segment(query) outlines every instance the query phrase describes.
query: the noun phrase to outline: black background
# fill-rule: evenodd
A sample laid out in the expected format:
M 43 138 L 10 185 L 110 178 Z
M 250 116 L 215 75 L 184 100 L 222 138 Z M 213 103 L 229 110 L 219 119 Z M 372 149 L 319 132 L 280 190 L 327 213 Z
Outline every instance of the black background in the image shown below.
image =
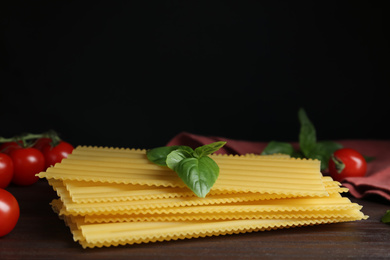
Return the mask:
M 387 1 L 122 1 L 3 1 L 1 7 L 0 136 L 9 137 L 22 132 L 38 133 L 50 129 L 58 131 L 64 139 L 74 144 L 146 148 L 163 145 L 181 131 L 253 141 L 297 141 L 299 128 L 297 112 L 301 106 L 305 109 L 317 129 L 318 139 L 389 139 L 389 34 Z

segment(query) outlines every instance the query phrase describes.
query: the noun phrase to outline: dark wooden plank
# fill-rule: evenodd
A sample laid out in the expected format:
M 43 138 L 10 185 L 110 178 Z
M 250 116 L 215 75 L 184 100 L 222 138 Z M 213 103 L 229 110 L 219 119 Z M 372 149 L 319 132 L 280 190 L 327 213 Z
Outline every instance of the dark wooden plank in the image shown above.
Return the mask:
M 83 249 L 78 243 L 74 242 L 68 229 L 51 209 L 48 203 L 57 196 L 45 180 L 39 180 L 39 182 L 29 187 L 22 187 L 12 186 L 7 189 L 18 199 L 21 210 L 21 214 L 18 224 L 11 233 L 0 239 L 0 259 L 17 258 L 44 258 L 67 259 L 75 258 L 92 259 L 113 258 L 111 259 L 128 258 L 179 259 L 190 256 L 203 258 L 212 257 L 222 257 L 226 259 L 235 259 L 241 257 L 284 258 L 326 258 L 331 257 L 378 258 L 390 257 L 390 250 L 388 246 L 390 239 L 390 226 L 380 222 L 380 218 L 390 207 L 389 203 L 364 200 L 350 199 L 364 206 L 363 212 L 371 217 L 367 220 L 354 222 L 331 224 L 278 230 L 193 239 L 104 248 Z

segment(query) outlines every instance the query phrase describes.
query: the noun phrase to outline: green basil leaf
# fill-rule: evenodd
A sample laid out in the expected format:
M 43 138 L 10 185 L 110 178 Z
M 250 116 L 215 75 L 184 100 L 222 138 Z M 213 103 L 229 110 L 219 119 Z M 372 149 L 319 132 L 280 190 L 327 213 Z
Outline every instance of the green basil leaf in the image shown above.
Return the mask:
M 370 162 L 374 161 L 376 158 L 376 157 L 371 156 L 367 156 L 363 155 L 363 156 L 367 163 Z
M 301 126 L 299 136 L 299 140 L 300 148 L 303 154 L 308 158 L 311 151 L 311 150 L 315 148 L 316 144 L 316 131 L 313 125 L 307 116 L 306 112 L 302 107 L 298 112 L 298 116 L 300 123 Z
M 176 168 L 179 162 L 186 158 L 193 158 L 193 157 L 192 153 L 186 150 L 181 149 L 177 149 L 168 154 L 167 158 L 166 159 L 166 163 L 169 168 L 175 171 L 176 171 Z
M 316 143 L 315 147 L 311 150 L 307 156 L 308 158 L 321 160 L 321 170 L 325 170 L 328 166 L 329 159 L 330 159 L 332 154 L 337 150 L 343 147 L 342 145 L 336 142 L 330 141 L 320 141 Z
M 192 148 L 185 146 L 175 146 L 154 148 L 154 149 L 147 151 L 147 158 L 152 162 L 161 166 L 167 166 L 175 171 L 187 186 L 199 197 L 205 197 L 215 182 L 219 175 L 219 168 L 215 161 L 206 155 L 213 153 L 222 147 L 227 142 L 216 142 L 214 143 L 198 147 L 195 152 Z
M 212 187 L 217 179 L 219 175 L 219 167 L 210 157 L 204 156 L 199 158 L 186 158 L 182 160 L 178 163 L 176 167 L 176 171 L 179 176 L 190 189 L 199 197 L 205 197 Z
M 390 224 L 390 210 L 387 210 L 385 214 L 381 219 L 381 222 L 385 223 Z
M 300 150 L 294 150 L 292 154 L 291 153 L 291 157 L 296 158 L 305 158 L 305 157 Z
M 216 142 L 198 147 L 196 148 L 194 152 L 194 156 L 198 158 L 211 154 L 217 151 L 221 148 L 227 143 L 223 141 L 218 141 L 220 142 Z
M 177 145 L 179 146 L 172 146 L 160 147 L 149 150 L 148 150 L 146 154 L 148 159 L 152 162 L 158 165 L 163 166 L 167 166 L 166 161 L 168 154 L 175 150 L 180 149 L 190 151 L 192 152 L 193 151 L 191 147 L 185 146 Z
M 261 154 L 264 155 L 276 154 L 278 153 L 292 155 L 294 151 L 293 146 L 289 143 L 283 142 L 271 141 L 265 148 L 262 152 Z

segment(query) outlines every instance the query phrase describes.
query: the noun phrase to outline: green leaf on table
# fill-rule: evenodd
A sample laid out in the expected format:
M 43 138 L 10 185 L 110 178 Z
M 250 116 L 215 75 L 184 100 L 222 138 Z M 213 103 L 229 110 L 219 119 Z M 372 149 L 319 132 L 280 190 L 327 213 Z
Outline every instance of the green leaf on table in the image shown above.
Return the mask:
M 304 109 L 302 107 L 298 112 L 298 116 L 300 123 L 301 126 L 299 135 L 299 139 L 300 149 L 305 156 L 309 157 L 310 152 L 315 148 L 316 144 L 316 131 L 314 126 L 309 119 Z
M 227 143 L 223 141 L 218 141 L 220 142 L 216 142 L 198 147 L 195 149 L 194 153 L 194 157 L 199 158 L 213 153 L 217 151 L 221 148 Z
M 183 146 L 177 145 L 179 146 L 169 146 L 154 148 L 150 150 L 148 150 L 146 154 L 148 159 L 149 160 L 154 163 L 161 166 L 167 166 L 166 161 L 168 154 L 175 150 L 180 149 L 190 151 L 190 150 L 193 151 L 192 148 L 191 148 L 187 146 Z
M 182 160 L 178 163 L 176 167 L 176 171 L 179 176 L 190 189 L 199 197 L 204 198 L 213 186 L 219 175 L 219 168 L 217 164 L 209 156 L 204 156 L 199 158 L 186 158 Z
M 387 210 L 385 214 L 381 219 L 382 222 L 388 224 L 390 224 L 390 210 Z
M 290 143 L 282 142 L 272 141 L 268 143 L 268 144 L 262 152 L 261 154 L 263 155 L 278 154 L 278 153 L 292 155 L 294 151 L 293 147 Z

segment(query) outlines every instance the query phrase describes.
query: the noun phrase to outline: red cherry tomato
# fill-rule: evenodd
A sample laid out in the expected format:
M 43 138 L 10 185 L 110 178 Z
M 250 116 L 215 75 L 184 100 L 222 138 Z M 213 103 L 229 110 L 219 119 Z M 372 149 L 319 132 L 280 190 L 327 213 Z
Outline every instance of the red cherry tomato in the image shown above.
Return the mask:
M 33 146 L 33 148 L 35 148 L 41 151 L 42 152 L 44 147 L 48 145 L 52 142 L 51 138 L 43 137 L 44 138 L 39 138 L 35 143 Z
M 20 215 L 20 211 L 18 202 L 12 194 L 5 190 L 0 188 L 0 237 L 1 237 L 11 232 L 14 228 L 15 227 Z
M 22 148 L 21 143 L 22 142 L 17 143 L 19 142 L 5 142 L 7 143 L 2 143 L 0 146 L 0 152 L 3 153 L 7 154 L 9 155 L 13 150 Z
M 47 168 L 53 165 L 62 161 L 62 159 L 67 158 L 69 154 L 71 154 L 73 150 L 74 149 L 72 145 L 64 141 L 60 141 L 59 144 L 54 147 L 53 147 L 49 144 L 45 145 L 42 149 L 42 152 L 45 158 L 45 168 Z
M 38 150 L 34 148 L 23 148 L 21 149 L 17 149 L 12 151 L 10 155 L 12 159 L 14 166 L 14 174 L 12 180 L 13 184 L 21 185 L 25 186 L 30 185 L 38 181 L 39 177 L 34 175 L 44 170 L 45 164 L 45 160 L 43 154 Z
M 329 172 L 332 178 L 337 181 L 341 181 L 347 177 L 362 177 L 366 174 L 367 166 L 366 160 L 364 158 L 359 152 L 353 149 L 349 148 L 343 148 L 334 152 L 334 153 L 329 161 Z
M 2 153 L 0 153 L 0 188 L 6 188 L 10 183 L 12 179 L 14 170 L 13 163 L 11 157 L 6 154 Z

